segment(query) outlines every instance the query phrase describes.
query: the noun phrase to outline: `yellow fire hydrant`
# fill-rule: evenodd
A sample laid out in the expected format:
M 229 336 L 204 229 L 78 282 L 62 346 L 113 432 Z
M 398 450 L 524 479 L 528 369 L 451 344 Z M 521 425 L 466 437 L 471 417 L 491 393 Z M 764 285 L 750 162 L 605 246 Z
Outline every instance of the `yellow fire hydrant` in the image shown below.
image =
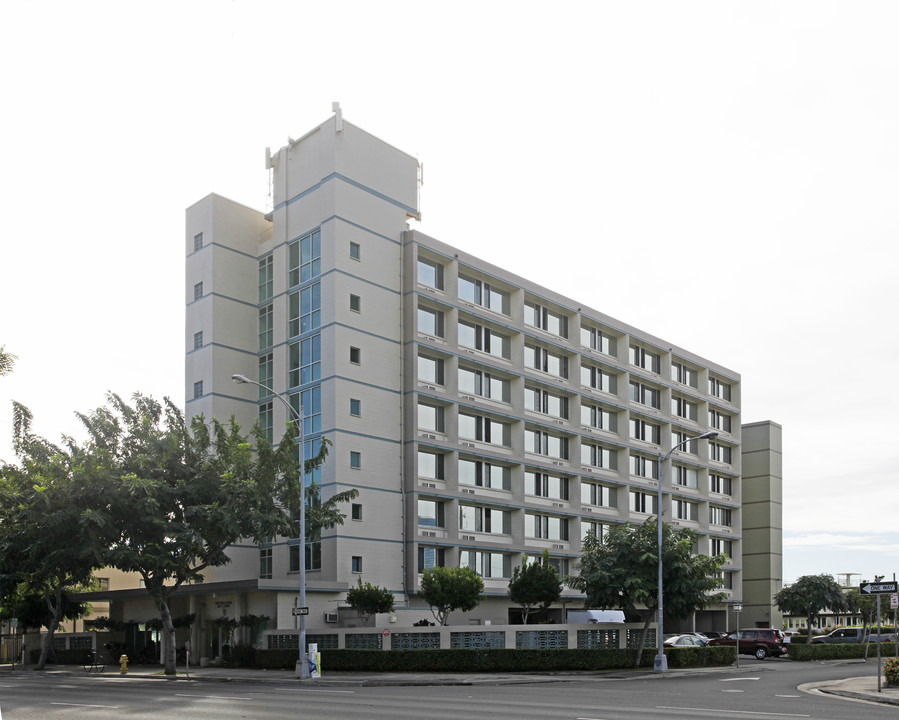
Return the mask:
M 128 658 L 126 654 L 122 654 L 119 659 L 121 670 L 120 674 L 127 674 L 128 670 L 127 669 Z

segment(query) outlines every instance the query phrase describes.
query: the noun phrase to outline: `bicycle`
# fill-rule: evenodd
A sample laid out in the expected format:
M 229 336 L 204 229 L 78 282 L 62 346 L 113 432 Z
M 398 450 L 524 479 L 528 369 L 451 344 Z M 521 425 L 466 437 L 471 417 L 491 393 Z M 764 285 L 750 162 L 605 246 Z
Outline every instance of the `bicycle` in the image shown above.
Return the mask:
M 83 667 L 86 672 L 90 672 L 94 671 L 98 673 L 103 673 L 105 670 L 105 663 L 100 654 L 94 651 L 90 651 L 85 656 L 83 662 Z

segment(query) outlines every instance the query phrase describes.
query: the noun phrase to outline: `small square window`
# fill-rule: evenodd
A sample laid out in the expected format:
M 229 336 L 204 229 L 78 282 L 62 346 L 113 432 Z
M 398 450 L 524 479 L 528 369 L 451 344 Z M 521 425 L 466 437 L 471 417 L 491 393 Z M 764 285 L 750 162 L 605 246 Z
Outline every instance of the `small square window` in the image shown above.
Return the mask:
M 361 363 L 361 352 L 360 348 L 356 347 L 350 347 L 350 363 L 357 365 Z
M 203 246 L 203 234 L 202 232 L 195 235 L 194 240 L 194 251 L 200 250 Z
M 361 416 L 361 401 L 358 399 L 350 398 L 350 414 L 353 416 Z
M 193 394 L 194 400 L 203 396 L 203 380 L 193 383 Z
M 203 283 L 199 282 L 194 285 L 194 300 L 200 300 L 203 296 Z
M 351 519 L 355 521 L 362 521 L 362 505 L 359 503 L 351 503 Z
M 350 451 L 350 467 L 354 469 L 361 469 L 361 453 L 357 451 Z
M 200 349 L 203 345 L 203 332 L 201 331 L 194 334 L 194 349 Z
M 352 573 L 362 573 L 362 556 L 352 556 Z
M 361 312 L 361 298 L 357 295 L 351 294 L 349 304 L 351 311 L 357 312 Z
M 349 252 L 350 258 L 356 260 L 360 260 L 361 249 L 359 244 L 354 242 L 350 242 Z

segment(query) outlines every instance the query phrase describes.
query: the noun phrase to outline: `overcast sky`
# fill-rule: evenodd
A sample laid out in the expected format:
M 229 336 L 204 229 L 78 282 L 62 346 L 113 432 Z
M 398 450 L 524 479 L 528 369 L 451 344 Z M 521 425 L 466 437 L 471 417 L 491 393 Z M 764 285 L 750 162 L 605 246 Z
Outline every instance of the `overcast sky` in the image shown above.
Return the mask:
M 53 440 L 80 431 L 73 412 L 99 407 L 108 391 L 184 398 L 184 209 L 212 191 L 264 211 L 268 186 L 263 156 L 327 119 L 336 99 L 347 119 L 424 162 L 420 230 L 743 374 L 743 422 L 773 419 L 784 427 L 784 580 L 804 574 L 855 572 L 866 578 L 899 572 L 899 392 L 894 378 L 899 352 L 896 287 L 899 180 L 899 4 L 892 2 L 472 2 L 108 2 L 12 2 L 0 8 L 3 105 L 0 170 L 4 239 L 0 256 L 0 343 L 19 356 L 13 375 L 0 378 L 0 458 L 11 460 L 11 399 L 32 408 L 35 430 Z

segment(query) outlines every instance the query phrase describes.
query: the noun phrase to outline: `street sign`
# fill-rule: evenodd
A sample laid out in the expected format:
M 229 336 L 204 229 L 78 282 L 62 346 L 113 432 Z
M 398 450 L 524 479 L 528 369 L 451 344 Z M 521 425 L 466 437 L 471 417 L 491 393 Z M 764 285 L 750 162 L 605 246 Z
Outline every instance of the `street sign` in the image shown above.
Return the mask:
M 868 583 L 864 583 L 859 586 L 860 593 L 865 595 L 876 594 L 895 593 L 899 592 L 899 584 L 895 581 L 887 581 L 889 582 Z
M 293 616 L 309 615 L 309 607 L 294 607 L 292 611 Z
M 735 604 L 731 607 L 735 613 L 739 613 L 741 612 L 743 608 L 742 604 Z
M 890 605 L 891 609 L 899 609 L 899 593 L 893 593 L 891 596 L 891 600 Z

